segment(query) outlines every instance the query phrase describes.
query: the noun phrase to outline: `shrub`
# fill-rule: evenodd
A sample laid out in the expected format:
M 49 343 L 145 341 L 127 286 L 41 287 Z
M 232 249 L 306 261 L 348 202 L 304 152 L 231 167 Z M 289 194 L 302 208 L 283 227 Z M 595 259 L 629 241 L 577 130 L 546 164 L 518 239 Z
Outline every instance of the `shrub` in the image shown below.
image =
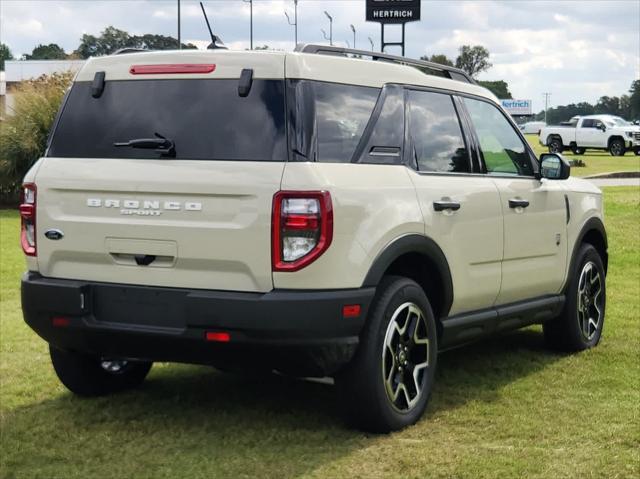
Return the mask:
M 0 202 L 5 203 L 15 203 L 18 198 L 20 185 L 25 174 L 29 169 L 45 151 L 47 139 L 50 130 L 65 93 L 73 78 L 73 73 L 68 72 L 49 75 L 44 75 L 34 80 L 23 82 L 15 92 L 15 99 L 13 109 L 9 111 L 0 124 Z

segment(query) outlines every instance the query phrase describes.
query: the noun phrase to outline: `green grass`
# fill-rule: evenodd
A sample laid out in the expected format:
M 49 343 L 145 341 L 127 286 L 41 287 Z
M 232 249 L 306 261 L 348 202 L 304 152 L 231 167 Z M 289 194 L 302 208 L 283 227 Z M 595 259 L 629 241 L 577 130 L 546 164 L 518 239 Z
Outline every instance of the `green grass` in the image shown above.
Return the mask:
M 587 150 L 584 155 L 574 155 L 569 149 L 562 153 L 569 159 L 580 159 L 586 163 L 586 167 L 572 167 L 571 171 L 571 175 L 581 177 L 609 172 L 628 171 L 640 171 L 640 157 L 629 151 L 623 157 L 613 157 L 607 152 L 599 150 Z M 548 152 L 548 148 L 539 144 L 538 135 L 532 134 L 524 135 L 537 155 Z
M 640 190 L 631 188 L 605 189 L 607 224 L 610 240 L 607 318 L 602 343 L 595 349 L 576 355 L 553 354 L 544 348 L 539 326 L 440 355 L 436 386 L 427 414 L 417 425 L 387 436 L 367 435 L 344 427 L 331 387 L 274 376 L 243 377 L 219 373 L 209 367 L 157 364 L 142 388 L 112 397 L 88 400 L 73 397 L 58 382 L 49 364 L 46 344 L 21 321 L 18 279 L 25 266 L 17 244 L 18 222 L 14 212 L 0 212 L 1 239 L 0 408 L 1 419 L 0 470 L 1 477 L 49 478 L 304 477 L 388 477 L 527 478 L 592 477 L 623 478 L 640 477 L 640 209 Z

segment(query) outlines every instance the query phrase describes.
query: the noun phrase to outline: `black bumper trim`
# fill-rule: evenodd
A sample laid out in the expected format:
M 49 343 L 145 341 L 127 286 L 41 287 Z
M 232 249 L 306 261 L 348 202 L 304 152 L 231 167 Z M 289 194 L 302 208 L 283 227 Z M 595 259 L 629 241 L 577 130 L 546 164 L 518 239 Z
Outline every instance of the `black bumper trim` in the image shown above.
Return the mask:
M 29 272 L 22 277 L 22 307 L 25 320 L 40 336 L 56 347 L 101 356 L 209 364 L 236 362 L 258 355 L 262 365 L 284 370 L 282 362 L 301 370 L 301 374 L 330 374 L 350 360 L 358 344 L 358 339 L 376 288 L 326 291 L 292 290 L 276 290 L 266 293 L 251 293 L 184 289 L 103 283 L 42 277 L 39 273 Z M 205 341 L 205 331 L 224 331 L 230 333 L 231 341 L 223 344 Z M 358 318 L 342 318 L 342 307 L 359 303 L 362 312 Z M 70 318 L 68 327 L 53 327 L 52 320 L 56 315 Z

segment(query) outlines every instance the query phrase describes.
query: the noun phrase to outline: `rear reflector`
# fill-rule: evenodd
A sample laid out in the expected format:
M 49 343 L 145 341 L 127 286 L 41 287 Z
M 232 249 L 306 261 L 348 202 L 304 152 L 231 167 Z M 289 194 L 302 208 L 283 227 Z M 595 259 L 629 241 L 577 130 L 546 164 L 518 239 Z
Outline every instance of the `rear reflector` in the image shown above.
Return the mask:
M 361 312 L 361 306 L 358 304 L 354 305 L 347 305 L 343 307 L 343 308 L 342 315 L 343 313 L 343 318 L 350 318 L 359 317 Z
M 230 334 L 226 332 L 213 332 L 209 331 L 205 333 L 205 338 L 207 341 L 220 342 L 229 342 L 230 340 Z
M 55 317 L 52 317 L 51 322 L 52 320 L 52 325 L 55 327 L 65 327 L 69 326 L 71 320 L 67 317 L 59 316 Z
M 146 74 L 197 74 L 210 73 L 214 71 L 217 65 L 213 64 L 150 64 L 148 65 L 132 65 L 129 70 L 129 73 L 133 75 Z

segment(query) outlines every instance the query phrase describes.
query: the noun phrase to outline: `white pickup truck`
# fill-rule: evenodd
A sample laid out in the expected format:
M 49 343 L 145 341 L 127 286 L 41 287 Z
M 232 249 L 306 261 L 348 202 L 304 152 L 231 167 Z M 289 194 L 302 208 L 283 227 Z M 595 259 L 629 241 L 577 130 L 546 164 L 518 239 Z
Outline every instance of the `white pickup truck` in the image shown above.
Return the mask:
M 583 155 L 587 149 L 599 149 L 609 151 L 612 156 L 622 156 L 629 150 L 633 151 L 636 155 L 640 155 L 640 126 L 633 125 L 620 117 L 609 115 L 588 115 L 590 116 L 574 117 L 568 125 L 543 127 L 539 132 L 539 143 L 548 147 L 551 153 L 561 153 L 566 149 L 570 149 L 574 154 Z

